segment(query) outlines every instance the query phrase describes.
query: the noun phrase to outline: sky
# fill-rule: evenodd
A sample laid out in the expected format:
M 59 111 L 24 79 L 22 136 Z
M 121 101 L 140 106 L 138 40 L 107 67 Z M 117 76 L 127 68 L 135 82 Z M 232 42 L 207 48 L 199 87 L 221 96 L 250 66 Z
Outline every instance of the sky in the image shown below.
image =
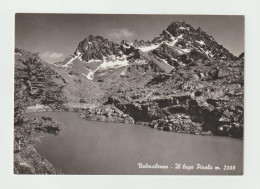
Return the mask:
M 174 21 L 184 21 L 194 27 L 195 29 L 199 27 L 209 35 L 214 37 L 217 42 L 221 44 L 236 56 L 244 52 L 244 16 L 206 15 L 130 15 L 82 14 L 29 14 L 16 14 L 15 21 L 15 47 L 34 52 L 40 52 L 40 57 L 44 60 L 51 63 L 59 61 L 64 59 L 71 54 L 74 53 L 80 41 L 87 37 L 91 34 L 95 35 L 99 35 L 115 42 L 119 43 L 123 40 L 151 40 L 156 37 Z

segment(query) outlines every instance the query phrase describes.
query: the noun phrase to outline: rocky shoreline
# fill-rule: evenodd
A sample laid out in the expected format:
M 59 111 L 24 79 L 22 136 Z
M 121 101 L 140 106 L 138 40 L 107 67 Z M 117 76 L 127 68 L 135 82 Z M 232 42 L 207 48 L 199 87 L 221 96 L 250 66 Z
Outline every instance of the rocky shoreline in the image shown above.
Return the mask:
M 213 135 L 226 136 L 238 138 L 243 138 L 243 130 L 240 125 L 236 124 L 236 117 L 240 117 L 240 122 L 243 115 L 239 107 L 232 106 L 225 110 L 219 108 L 216 112 L 217 104 L 225 102 L 225 100 L 207 100 L 207 104 L 199 102 L 202 100 L 186 95 L 170 95 L 159 98 L 151 99 L 147 101 L 130 102 L 117 95 L 108 98 L 106 102 L 99 106 L 91 108 L 68 108 L 65 106 L 61 109 L 55 109 L 59 111 L 78 112 L 80 117 L 89 120 L 138 124 L 148 126 L 152 128 L 161 130 L 180 133 L 202 135 Z M 56 111 L 45 105 L 44 109 L 29 108 L 31 111 L 24 116 L 22 126 L 15 126 L 15 133 L 14 156 L 14 174 L 62 174 L 62 170 L 56 168 L 44 157 L 37 153 L 34 147 L 35 143 L 38 139 L 34 134 L 37 133 L 46 133 L 58 135 L 62 129 L 62 125 L 48 117 L 36 117 L 34 113 L 45 111 Z
M 34 146 L 40 139 L 39 134 L 49 134 L 58 135 L 62 129 L 62 124 L 58 122 L 53 120 L 52 118 L 34 115 L 33 113 L 29 113 L 24 116 L 24 123 L 14 128 L 14 134 L 15 138 L 14 143 L 14 173 L 17 174 L 62 174 L 61 170 L 53 166 L 46 158 L 41 155 L 35 150 Z
M 139 124 L 148 126 L 152 128 L 167 131 L 190 134 L 226 136 L 237 138 L 243 138 L 243 127 L 241 122 L 243 117 L 243 114 L 240 108 L 232 106 L 226 110 L 215 107 L 210 104 L 199 104 L 199 102 L 187 96 L 183 97 L 176 97 L 164 99 L 156 99 L 157 102 L 166 103 L 166 107 L 159 103 L 156 107 L 152 102 L 150 103 L 139 104 L 133 103 L 123 103 L 114 99 L 110 99 L 104 105 L 91 109 L 79 109 L 76 111 L 80 112 L 80 117 L 90 120 L 104 121 Z M 186 99 L 182 101 L 179 99 Z

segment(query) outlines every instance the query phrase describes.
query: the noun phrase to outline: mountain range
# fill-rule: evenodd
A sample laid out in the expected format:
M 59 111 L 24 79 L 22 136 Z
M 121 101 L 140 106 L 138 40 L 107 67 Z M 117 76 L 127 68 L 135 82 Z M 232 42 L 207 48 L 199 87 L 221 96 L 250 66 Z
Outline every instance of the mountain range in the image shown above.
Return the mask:
M 113 42 L 100 36 L 91 35 L 80 42 L 74 53 L 61 62 L 55 63 L 55 65 L 83 75 L 88 79 L 93 80 L 96 75 L 105 74 L 107 70 L 122 67 L 126 67 L 130 65 L 141 64 L 151 64 L 159 70 L 168 73 L 172 72 L 177 67 L 183 67 L 195 64 L 198 62 L 206 62 L 212 60 L 224 60 L 222 61 L 239 60 L 234 55 L 221 45 L 217 43 L 213 37 L 208 35 L 201 28 L 195 29 L 190 25 L 185 23 L 184 21 L 177 21 L 171 23 L 165 30 L 151 41 L 135 40 L 131 42 L 124 40 L 119 44 Z

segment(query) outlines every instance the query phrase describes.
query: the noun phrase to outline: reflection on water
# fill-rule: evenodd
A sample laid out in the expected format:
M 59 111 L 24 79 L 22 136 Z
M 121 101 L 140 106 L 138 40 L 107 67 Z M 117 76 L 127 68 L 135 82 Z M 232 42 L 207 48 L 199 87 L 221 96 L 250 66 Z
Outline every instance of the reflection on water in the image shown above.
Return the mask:
M 41 138 L 41 143 L 36 144 L 36 150 L 50 161 L 55 166 L 63 170 L 64 174 L 162 174 L 242 174 L 243 164 L 243 141 L 238 139 L 224 137 L 189 135 L 163 131 L 140 125 L 89 121 L 79 118 L 76 113 L 64 112 L 46 112 L 37 114 L 51 117 L 64 124 L 61 136 L 55 136 L 47 134 L 45 137 Z M 219 166 L 220 170 L 212 170 L 198 169 L 196 164 L 200 164 L 204 166 L 212 167 Z M 223 170 L 225 165 L 236 166 L 234 170 Z M 147 164 L 158 168 L 138 168 L 145 167 Z M 181 169 L 175 170 L 176 165 L 181 163 Z M 159 169 L 158 166 L 164 166 L 164 169 Z M 169 167 L 166 170 L 165 166 Z

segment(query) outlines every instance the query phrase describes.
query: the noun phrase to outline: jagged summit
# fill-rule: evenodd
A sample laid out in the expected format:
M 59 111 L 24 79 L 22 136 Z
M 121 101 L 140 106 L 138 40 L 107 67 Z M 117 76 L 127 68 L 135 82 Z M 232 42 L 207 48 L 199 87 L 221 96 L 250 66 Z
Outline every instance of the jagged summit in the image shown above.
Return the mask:
M 73 54 L 68 57 L 63 61 L 57 63 L 54 65 L 68 69 L 72 73 L 76 73 L 91 80 L 93 79 L 95 73 L 103 71 L 109 69 L 113 69 L 126 66 L 128 65 L 127 56 L 135 49 L 131 47 L 127 47 L 123 44 L 120 45 L 116 43 L 98 35 L 90 35 L 80 42 L 77 48 Z
M 187 24 L 183 21 L 175 21 L 171 23 L 166 29 L 166 30 L 172 34 L 173 35 L 174 35 L 174 31 L 179 30 L 177 29 L 185 30 L 185 29 L 189 30 L 190 28 L 194 29 L 191 25 Z M 177 36 L 176 34 L 175 36 Z
M 221 45 L 217 43 L 215 39 L 211 36 L 210 36 L 199 27 L 198 29 L 193 28 L 190 24 L 188 24 L 183 21 L 174 21 L 164 30 L 162 32 L 159 36 L 154 38 L 151 42 L 147 41 L 140 40 L 140 41 L 135 40 L 132 45 L 143 52 L 150 52 L 158 55 L 158 51 L 163 48 L 160 47 L 167 45 L 171 50 L 172 57 L 169 54 L 158 57 L 163 59 L 169 63 L 176 59 L 176 62 L 179 62 L 179 65 L 183 64 L 187 64 L 187 62 L 193 62 L 198 60 L 200 58 L 193 59 L 190 55 L 191 52 L 195 52 L 202 55 L 202 61 L 206 55 L 207 59 L 236 60 L 237 58 L 231 53 Z M 183 58 L 183 56 L 186 57 L 188 58 Z M 159 53 L 163 54 L 164 52 Z
M 235 60 L 237 58 L 221 45 L 217 43 L 215 39 L 211 36 L 210 36 L 199 27 L 198 29 L 194 29 L 190 24 L 186 24 L 183 20 L 183 22 L 176 21 L 178 22 L 173 22 L 163 31 L 161 35 L 153 40 L 154 43 L 168 43 L 168 46 L 172 47 L 174 49 L 179 52 L 179 55 L 187 54 L 188 60 L 191 61 L 195 61 L 191 58 L 189 58 L 189 53 L 193 51 L 196 51 L 206 55 L 209 59 Z
M 79 43 L 78 47 L 75 52 L 74 55 L 77 56 L 81 55 L 80 56 L 82 60 L 83 61 L 87 62 L 91 60 L 103 60 L 105 56 L 106 57 L 113 55 L 118 56 L 120 55 L 119 50 L 120 52 L 119 45 L 100 36 L 97 36 L 91 35 L 89 36 Z

